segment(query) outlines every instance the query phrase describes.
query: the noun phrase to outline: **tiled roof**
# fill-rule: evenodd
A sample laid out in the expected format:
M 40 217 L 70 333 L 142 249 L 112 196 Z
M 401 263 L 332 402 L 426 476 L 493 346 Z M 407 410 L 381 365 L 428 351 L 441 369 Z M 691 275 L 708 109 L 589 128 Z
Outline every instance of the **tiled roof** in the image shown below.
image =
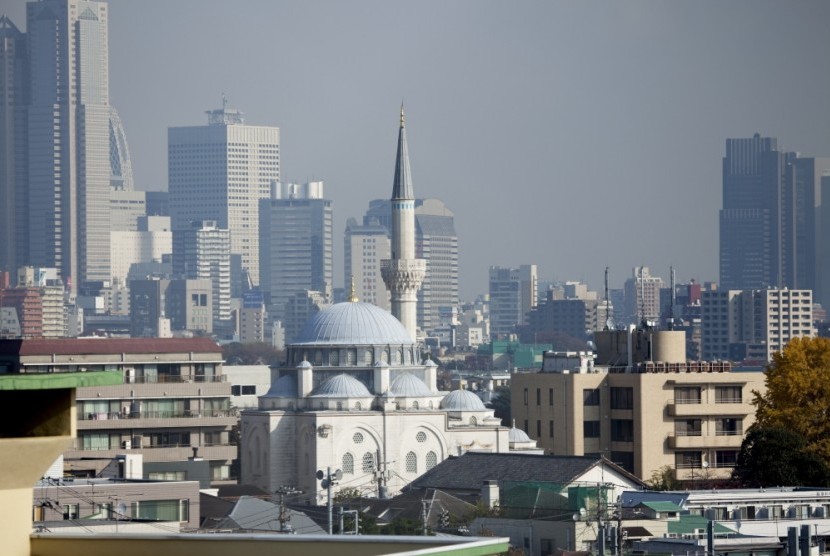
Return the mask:
M 411 483 L 414 488 L 433 488 L 445 490 L 458 490 L 479 491 L 486 480 L 511 481 L 544 481 L 570 483 L 604 460 L 606 466 L 629 478 L 635 484 L 642 484 L 638 479 L 610 461 L 590 456 L 549 456 L 525 454 L 468 452 L 460 456 L 452 456 L 439 464 Z
M 0 354 L 25 356 L 34 355 L 68 354 L 87 355 L 127 353 L 131 354 L 150 353 L 185 353 L 189 352 L 210 353 L 222 353 L 221 347 L 211 338 L 203 337 L 195 338 L 77 338 L 0 340 Z

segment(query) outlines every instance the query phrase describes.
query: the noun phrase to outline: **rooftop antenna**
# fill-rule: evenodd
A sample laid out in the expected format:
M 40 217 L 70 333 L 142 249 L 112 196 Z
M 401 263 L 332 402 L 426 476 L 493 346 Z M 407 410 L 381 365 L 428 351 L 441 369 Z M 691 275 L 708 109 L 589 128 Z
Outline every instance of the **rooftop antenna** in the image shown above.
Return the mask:
M 639 307 L 641 327 L 644 328 L 646 327 L 645 303 L 645 295 L 644 272 L 644 267 L 642 266 L 638 268 L 639 272 L 640 307 Z
M 610 304 L 609 291 L 609 267 L 606 265 L 604 275 L 604 289 L 606 312 L 606 317 L 605 330 L 610 330 L 614 328 L 614 324 L 611 312 Z
M 668 323 L 668 329 L 669 331 L 673 330 L 674 318 L 675 292 L 675 272 L 672 265 L 670 267 L 670 303 Z

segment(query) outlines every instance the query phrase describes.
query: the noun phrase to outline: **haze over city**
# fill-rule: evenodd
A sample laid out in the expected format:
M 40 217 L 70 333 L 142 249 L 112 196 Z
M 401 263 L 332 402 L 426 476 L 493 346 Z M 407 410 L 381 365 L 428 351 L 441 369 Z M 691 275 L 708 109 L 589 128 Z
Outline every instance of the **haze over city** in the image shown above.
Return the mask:
M 387 198 L 392 181 L 399 106 L 405 104 L 414 187 L 418 198 L 438 197 L 454 212 L 459 243 L 461 299 L 486 292 L 489 265 L 539 264 L 539 279 L 583 280 L 601 291 L 604 267 L 611 267 L 611 287 L 619 287 L 635 266 L 646 265 L 666 279 L 672 265 L 679 279 L 718 280 L 718 210 L 721 206 L 721 161 L 726 137 L 773 136 L 787 149 L 809 156 L 830 156 L 830 56 L 830 4 L 823 2 L 449 2 L 226 2 L 182 0 L 110 1 L 110 102 L 120 113 L 129 141 L 137 189 L 167 189 L 167 127 L 206 124 L 205 111 L 220 107 L 222 95 L 245 115 L 246 123 L 280 127 L 282 181 L 324 180 L 335 214 L 335 285 L 342 285 L 342 235 L 347 217 L 361 217 L 372 199 Z M 13 0 L 0 9 L 24 29 L 25 1 Z

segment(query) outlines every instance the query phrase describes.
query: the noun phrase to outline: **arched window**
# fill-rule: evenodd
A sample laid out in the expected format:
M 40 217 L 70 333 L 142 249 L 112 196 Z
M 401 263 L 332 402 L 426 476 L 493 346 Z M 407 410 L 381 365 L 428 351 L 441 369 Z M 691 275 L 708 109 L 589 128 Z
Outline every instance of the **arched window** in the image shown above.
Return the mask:
M 426 470 L 429 470 L 437 465 L 437 456 L 435 452 L 429 451 L 426 456 Z
M 477 424 L 477 420 L 475 416 L 471 416 L 469 420 L 469 424 L 472 426 L 476 426 Z
M 355 444 L 359 444 L 363 442 L 364 438 L 362 433 L 360 432 L 355 432 L 353 436 L 353 441 Z
M 413 401 L 412 404 L 412 409 L 419 409 L 419 402 L 417 401 Z
M 371 452 L 365 452 L 362 458 L 362 471 L 365 473 L 369 473 L 374 471 L 374 454 Z
M 343 407 L 343 403 L 342 401 L 338 401 L 337 400 L 336 405 L 338 411 L 342 411 Z
M 406 472 L 411 473 L 417 473 L 417 455 L 411 451 L 406 454 L 405 461 L 405 466 Z
M 416 434 L 416 438 L 417 442 L 421 443 L 426 442 L 427 438 L 427 436 L 425 432 L 424 431 L 420 431 Z
M 354 458 L 351 453 L 347 453 L 343 455 L 341 468 L 344 474 L 354 474 Z
M 355 402 L 354 407 L 354 409 L 359 411 L 362 410 L 362 406 L 361 402 L 357 401 L 359 402 Z

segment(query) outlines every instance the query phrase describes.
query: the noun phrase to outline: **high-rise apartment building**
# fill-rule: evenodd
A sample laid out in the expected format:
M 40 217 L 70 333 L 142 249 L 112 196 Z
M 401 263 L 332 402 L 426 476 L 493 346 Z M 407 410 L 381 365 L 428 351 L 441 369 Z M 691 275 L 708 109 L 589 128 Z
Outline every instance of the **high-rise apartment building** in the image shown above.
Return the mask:
M 459 273 L 458 259 L 459 255 L 458 239 L 454 226 L 454 215 L 441 200 L 431 198 L 415 200 L 415 241 L 416 257 L 426 261 L 426 269 L 423 281 L 417 295 L 418 302 L 417 317 L 418 327 L 425 332 L 431 331 L 440 325 L 441 308 L 457 307 L 459 303 L 458 281 Z M 372 200 L 363 220 L 364 226 L 375 221 L 389 231 L 391 224 L 391 200 Z
M 819 270 L 828 248 L 821 235 L 821 178 L 830 174 L 830 158 L 802 158 L 795 152 L 787 152 L 779 148 L 777 139 L 756 134 L 751 138 L 726 139 L 726 155 L 723 159 L 723 207 L 720 213 L 720 288 L 725 289 L 758 289 L 770 287 L 783 287 L 815 290 L 820 284 Z
M 259 237 L 262 285 L 262 290 L 270 296 L 269 311 L 269 321 L 284 320 L 285 303 L 299 292 L 307 290 L 320 292 L 327 296 L 331 296 L 333 276 L 333 216 L 332 201 L 324 198 L 324 183 L 319 181 L 304 184 L 282 183 L 274 184 L 271 197 L 260 202 Z
M 269 198 L 271 185 L 280 179 L 279 127 L 246 125 L 241 111 L 228 108 L 223 98 L 223 108 L 208 111 L 208 125 L 168 128 L 168 182 L 170 213 L 174 230 L 188 228 L 192 221 L 213 220 L 219 227 L 230 231 L 231 253 L 241 256 L 242 266 L 255 286 L 260 283 L 259 240 L 259 200 Z
M 662 278 L 651 275 L 649 267 L 641 266 L 633 269 L 631 278 L 627 279 L 624 285 L 625 299 L 625 318 L 632 324 L 638 324 L 644 321 L 658 323 L 661 313 L 660 292 L 664 285 Z
M 720 359 L 741 361 L 745 359 L 758 360 L 764 362 L 770 361 L 774 352 L 782 350 L 793 337 L 811 337 L 815 335 L 812 320 L 812 290 L 765 289 L 761 290 L 726 290 L 704 291 L 701 296 L 701 343 L 702 357 L 709 360 Z
M 490 320 L 490 334 L 493 339 L 506 336 L 515 332 L 517 326 L 528 323 L 528 315 L 537 303 L 537 296 L 538 278 L 536 265 L 522 265 L 517 268 L 491 266 L 489 270 Z
M 219 333 L 227 333 L 231 324 L 231 291 L 230 234 L 228 230 L 220 228 L 215 221 L 192 221 L 190 228 L 174 230 L 173 235 L 173 273 L 180 278 L 210 280 L 212 285 L 213 329 Z
M 358 223 L 356 219 L 350 218 L 347 222 L 344 238 L 344 276 L 348 286 L 349 280 L 354 287 L 354 293 L 359 300 L 375 305 L 386 310 L 390 310 L 390 295 L 383 282 L 380 267 L 380 261 L 389 258 L 391 253 L 391 244 L 387 228 L 379 223 L 377 219 L 372 219 L 362 225 Z

